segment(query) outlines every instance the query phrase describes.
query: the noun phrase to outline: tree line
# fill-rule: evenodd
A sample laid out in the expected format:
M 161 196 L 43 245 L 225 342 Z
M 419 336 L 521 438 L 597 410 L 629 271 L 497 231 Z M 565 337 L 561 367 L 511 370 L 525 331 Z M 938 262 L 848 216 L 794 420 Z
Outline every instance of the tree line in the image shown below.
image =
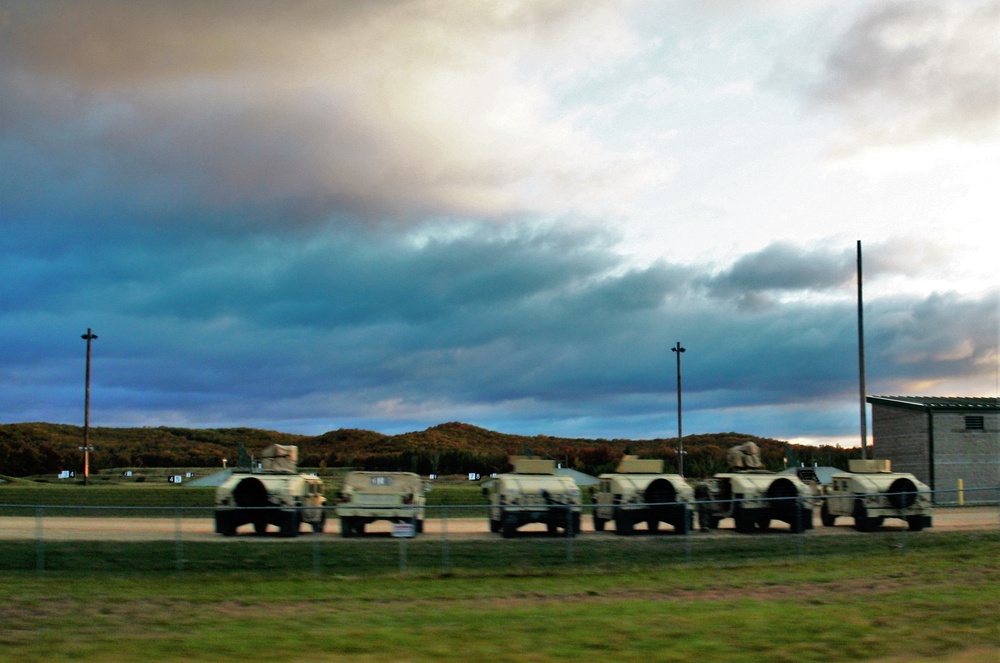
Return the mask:
M 348 467 L 358 469 L 417 472 L 423 475 L 477 473 L 483 475 L 508 471 L 510 455 L 532 455 L 556 460 L 564 466 L 595 476 L 613 470 L 625 453 L 647 458 L 662 458 L 667 472 L 677 472 L 679 443 L 675 437 L 647 440 L 564 438 L 505 434 L 454 421 L 422 430 L 392 436 L 361 429 L 341 429 L 316 436 L 296 435 L 250 428 L 194 429 L 172 427 L 90 428 L 90 442 L 94 449 L 89 456 L 92 473 L 104 468 L 221 467 L 225 458 L 229 467 L 236 466 L 240 443 L 254 455 L 271 443 L 298 445 L 300 466 L 315 468 Z M 792 445 L 784 441 L 730 432 L 687 436 L 684 440 L 684 475 L 703 478 L 727 470 L 726 453 L 730 447 L 752 441 L 759 446 L 765 468 L 775 471 L 801 463 L 846 468 L 848 459 L 860 457 L 860 450 L 828 446 Z M 83 427 L 58 424 L 29 423 L 0 425 L 0 474 L 19 477 L 82 469 Z

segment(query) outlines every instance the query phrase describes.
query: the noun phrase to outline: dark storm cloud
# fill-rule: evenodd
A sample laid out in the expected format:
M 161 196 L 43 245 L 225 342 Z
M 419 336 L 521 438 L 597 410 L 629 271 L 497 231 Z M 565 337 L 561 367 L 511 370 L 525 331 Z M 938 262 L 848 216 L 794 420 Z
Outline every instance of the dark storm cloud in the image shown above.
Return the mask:
M 942 2 L 876 3 L 843 34 L 827 60 L 825 76 L 817 91 L 818 100 L 842 111 L 850 121 L 849 130 L 860 143 L 876 144 L 903 143 L 952 136 L 974 139 L 996 132 L 997 110 L 1000 105 L 1000 40 L 996 39 L 1000 25 L 1000 3 L 993 1 L 976 3 Z
M 615 425 L 662 429 L 673 393 L 671 345 L 679 339 L 688 347 L 686 389 L 691 421 L 774 420 L 776 406 L 850 401 L 856 388 L 854 304 L 850 297 L 829 298 L 839 263 L 849 263 L 844 252 L 780 245 L 743 258 L 716 274 L 732 274 L 726 293 L 738 291 L 736 275 L 761 292 L 781 288 L 782 277 L 749 269 L 767 256 L 788 267 L 786 290 L 825 295 L 814 303 L 807 297 L 748 310 L 735 298 L 703 297 L 704 268 L 656 263 L 644 268 L 626 267 L 607 236 L 528 225 L 500 229 L 474 224 L 462 235 L 384 235 L 375 230 L 330 230 L 303 238 L 260 236 L 225 246 L 226 238 L 168 247 L 139 259 L 123 248 L 104 250 L 87 279 L 72 279 L 63 262 L 33 263 L 32 289 L 8 291 L 15 303 L 0 323 L 9 342 L 5 364 L 5 391 L 19 395 L 8 404 L 28 418 L 66 420 L 65 410 L 76 411 L 78 395 L 64 386 L 77 382 L 81 331 L 92 324 L 98 334 L 96 383 L 103 398 L 94 405 L 105 422 L 149 421 L 200 424 L 282 424 L 294 430 L 359 425 L 394 431 L 463 418 L 529 432 L 586 429 L 612 435 Z M 996 326 L 996 293 L 980 301 L 943 293 L 916 300 L 880 300 L 871 304 L 873 376 L 884 384 L 903 384 L 938 374 L 988 373 L 991 325 Z M 800 266 L 812 261 L 829 266 L 814 275 Z M 21 263 L 6 271 L 17 274 L 29 269 Z

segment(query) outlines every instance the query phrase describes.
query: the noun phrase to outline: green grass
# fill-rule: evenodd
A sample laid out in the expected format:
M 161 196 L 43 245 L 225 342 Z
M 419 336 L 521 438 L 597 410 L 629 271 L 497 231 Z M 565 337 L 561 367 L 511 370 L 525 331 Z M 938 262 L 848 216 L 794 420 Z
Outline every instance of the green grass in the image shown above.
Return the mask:
M 275 568 L 277 558 L 255 571 L 227 569 L 177 574 L 135 570 L 124 576 L 114 570 L 65 573 L 6 572 L 0 590 L 4 626 L 0 629 L 0 659 L 21 661 L 76 660 L 240 660 L 436 661 L 488 659 L 494 661 L 612 660 L 619 661 L 912 661 L 917 660 L 994 661 L 1000 652 L 1000 575 L 996 563 L 999 542 L 996 534 L 951 534 L 914 540 L 905 554 L 874 549 L 834 552 L 800 562 L 790 559 L 720 565 L 644 563 L 640 554 L 628 570 L 583 566 L 523 569 L 490 566 L 497 558 L 450 573 L 373 571 L 335 562 L 318 578 L 302 568 L 297 549 L 309 550 L 308 541 L 214 544 L 252 564 L 266 547 L 286 557 L 284 568 Z M 348 557 L 383 541 L 329 547 Z M 66 554 L 109 553 L 75 544 Z M 144 551 L 118 544 L 125 558 L 133 559 Z M 541 541 L 504 542 L 533 547 Z M 635 542 L 614 541 L 623 549 Z

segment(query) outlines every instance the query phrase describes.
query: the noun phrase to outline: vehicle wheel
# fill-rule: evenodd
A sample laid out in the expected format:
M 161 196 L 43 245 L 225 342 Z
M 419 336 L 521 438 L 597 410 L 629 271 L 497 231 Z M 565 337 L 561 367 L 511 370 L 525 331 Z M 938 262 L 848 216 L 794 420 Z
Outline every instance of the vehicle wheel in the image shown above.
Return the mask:
M 704 531 L 708 531 L 719 528 L 718 527 L 720 519 L 704 510 L 700 510 L 698 515 L 699 523 L 699 527 Z
M 300 529 L 300 515 L 295 511 L 294 513 L 289 514 L 279 528 L 280 537 L 290 538 L 298 536 Z
M 634 524 L 628 516 L 621 512 L 618 512 L 615 517 L 615 523 L 616 533 L 620 535 L 629 535 L 633 534 L 634 528 Z
M 824 527 L 831 527 L 835 526 L 836 516 L 829 512 L 828 503 L 827 501 L 824 501 L 821 508 L 821 521 Z
M 347 538 L 354 536 L 354 528 L 353 517 L 344 516 L 340 518 L 341 533 L 342 537 Z
M 593 524 L 595 532 L 603 532 L 607 521 L 602 518 L 600 518 L 595 515 L 593 518 Z
M 738 533 L 753 533 L 755 526 L 755 520 L 753 514 L 747 512 L 741 508 L 737 507 L 733 516 L 735 523 L 735 528 Z
M 266 533 L 267 527 L 267 523 L 262 521 L 254 521 L 254 528 L 256 535 L 262 535 Z
M 855 530 L 862 532 L 869 532 L 874 530 L 876 526 L 874 520 L 874 519 L 868 517 L 866 508 L 864 506 L 860 501 L 856 501 L 853 513 L 855 521 Z
M 505 515 L 502 524 L 501 531 L 503 538 L 514 538 L 517 534 L 517 524 L 516 519 Z
M 326 521 L 326 515 L 324 511 L 319 521 L 311 523 L 312 528 L 314 533 L 323 533 L 325 529 Z
M 687 534 L 693 530 L 693 523 L 694 517 L 693 512 L 689 510 L 685 510 L 679 520 L 674 523 L 674 530 L 676 534 Z

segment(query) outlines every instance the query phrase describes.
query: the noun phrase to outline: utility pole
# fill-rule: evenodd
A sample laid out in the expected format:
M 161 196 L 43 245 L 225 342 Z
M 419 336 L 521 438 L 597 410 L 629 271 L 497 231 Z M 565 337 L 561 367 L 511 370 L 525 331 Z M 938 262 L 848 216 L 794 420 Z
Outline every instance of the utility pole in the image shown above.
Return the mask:
M 862 251 L 861 240 L 857 240 L 857 307 L 858 329 L 859 369 L 860 413 L 860 423 L 862 459 L 867 459 L 867 428 L 866 405 L 866 375 L 863 318 L 863 291 L 862 268 Z
M 92 450 L 89 439 L 89 417 L 90 395 L 91 357 L 91 353 L 92 341 L 99 337 L 92 333 L 91 328 L 87 328 L 87 333 L 80 337 L 87 341 L 86 362 L 85 414 L 84 429 L 84 446 L 80 448 L 84 451 L 84 486 L 89 485 L 89 451 Z
M 676 355 L 677 393 L 678 438 L 679 444 L 679 463 L 679 475 L 684 477 L 684 456 L 682 426 L 682 391 L 681 368 L 681 353 L 686 351 L 678 341 L 672 350 Z

